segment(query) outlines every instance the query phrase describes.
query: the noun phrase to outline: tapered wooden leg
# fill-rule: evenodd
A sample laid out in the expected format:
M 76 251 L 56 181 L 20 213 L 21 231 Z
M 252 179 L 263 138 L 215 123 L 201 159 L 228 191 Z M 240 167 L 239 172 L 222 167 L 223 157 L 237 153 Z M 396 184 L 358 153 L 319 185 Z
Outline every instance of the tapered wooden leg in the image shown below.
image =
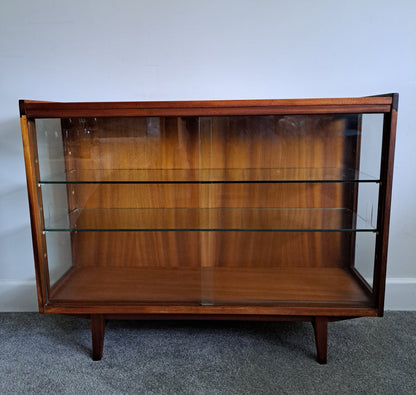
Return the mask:
M 317 361 L 321 364 L 327 364 L 327 345 L 328 325 L 328 321 L 327 317 L 315 317 L 312 322 L 314 328 L 315 338 L 317 353 Z
M 103 351 L 103 347 L 105 330 L 105 322 L 104 318 L 102 314 L 92 314 L 91 317 L 91 322 L 92 344 L 92 358 L 94 361 L 101 360 Z

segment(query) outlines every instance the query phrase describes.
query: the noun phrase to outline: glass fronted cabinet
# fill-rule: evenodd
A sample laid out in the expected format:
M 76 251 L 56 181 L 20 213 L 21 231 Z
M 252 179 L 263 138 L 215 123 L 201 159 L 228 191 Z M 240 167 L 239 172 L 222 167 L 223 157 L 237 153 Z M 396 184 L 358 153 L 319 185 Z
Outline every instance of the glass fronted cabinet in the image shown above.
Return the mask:
M 276 319 L 312 321 L 315 331 L 318 361 L 326 362 L 327 323 L 338 318 L 383 315 L 383 309 L 394 148 L 398 94 L 362 98 L 234 101 L 172 102 L 66 103 L 20 101 L 21 119 L 27 177 L 40 312 L 90 315 L 93 341 L 93 359 L 102 357 L 105 320 L 119 317 L 148 318 Z

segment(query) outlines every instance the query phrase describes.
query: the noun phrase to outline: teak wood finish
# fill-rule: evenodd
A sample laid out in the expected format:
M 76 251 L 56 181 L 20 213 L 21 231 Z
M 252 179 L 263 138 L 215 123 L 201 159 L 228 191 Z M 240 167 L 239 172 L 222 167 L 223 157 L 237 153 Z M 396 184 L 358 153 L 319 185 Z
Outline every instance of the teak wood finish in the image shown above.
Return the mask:
M 366 316 L 382 316 L 383 310 L 398 94 L 362 98 L 229 101 L 91 103 L 65 103 L 20 101 L 21 121 L 29 199 L 39 307 L 40 312 L 85 315 L 91 316 L 94 361 L 102 358 L 105 320 L 117 318 L 152 319 L 279 319 L 312 321 L 315 333 L 318 363 L 326 363 L 328 320 Z M 360 136 L 345 134 L 345 130 L 360 130 L 361 114 L 382 112 L 384 119 L 373 289 L 354 267 L 355 232 L 329 231 L 335 229 L 356 229 L 356 218 L 344 214 L 356 210 L 358 189 L 356 179 L 346 184 L 338 169 L 358 170 L 359 166 Z M 43 218 L 42 194 L 55 180 L 41 180 L 35 126 L 35 118 L 61 118 L 66 175 L 61 175 L 66 184 L 73 268 L 54 284 L 50 285 L 45 231 L 60 227 Z M 307 210 L 344 208 L 327 218 Z M 93 130 L 93 136 L 76 132 L 83 127 Z M 155 129 L 160 138 L 156 140 L 146 132 Z M 268 207 L 291 210 L 290 214 L 273 211 Z M 307 134 L 298 134 L 300 122 Z

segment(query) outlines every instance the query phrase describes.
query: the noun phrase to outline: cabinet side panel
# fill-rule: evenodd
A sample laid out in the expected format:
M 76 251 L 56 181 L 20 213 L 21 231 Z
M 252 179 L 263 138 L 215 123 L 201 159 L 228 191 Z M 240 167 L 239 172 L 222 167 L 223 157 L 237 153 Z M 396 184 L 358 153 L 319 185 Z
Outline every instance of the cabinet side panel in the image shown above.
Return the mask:
M 382 183 L 380 188 L 378 220 L 378 228 L 381 230 L 377 236 L 376 245 L 376 252 L 374 278 L 374 289 L 378 306 L 378 314 L 382 317 L 384 310 L 385 286 L 388 247 L 391 201 L 393 174 L 396 133 L 398 111 L 398 95 L 396 92 L 393 96 L 393 100 L 391 112 L 385 115 L 383 133 L 381 172 L 381 179 Z
M 74 157 L 72 154 L 73 145 L 72 142 L 74 138 L 68 127 L 69 121 L 65 119 L 61 119 L 61 124 L 62 140 L 63 148 L 64 164 L 67 182 L 71 180 L 71 171 L 75 168 Z M 76 196 L 73 192 L 75 186 L 70 184 L 66 185 L 68 208 L 69 213 L 77 209 L 77 205 Z M 76 266 L 77 242 L 73 232 L 69 232 L 72 263 L 73 266 Z
M 34 122 L 26 119 L 26 116 L 21 116 L 21 127 L 26 171 L 29 206 L 31 221 L 31 226 L 35 265 L 35 269 L 37 290 L 39 311 L 43 312 L 44 306 L 46 302 L 46 285 L 47 279 L 45 276 L 46 271 L 44 267 L 43 256 L 42 221 L 39 209 L 41 205 L 37 191 L 37 178 L 38 170 L 36 167 L 37 158 L 35 146 L 36 143 L 33 135 L 34 129 Z
M 347 117 L 345 127 L 347 132 L 344 139 L 343 160 L 343 167 L 359 171 L 360 167 L 360 152 L 361 136 L 362 114 L 353 114 Z M 352 184 L 343 184 L 343 206 L 355 213 L 357 213 L 358 194 L 358 183 Z M 345 266 L 353 267 L 354 265 L 356 242 L 356 235 L 354 231 L 344 237 L 342 250 L 343 250 Z M 356 218 L 353 216 L 351 226 L 353 229 L 356 225 Z
M 66 164 L 60 119 L 35 119 L 36 133 L 36 145 L 38 154 L 39 172 L 39 178 L 40 182 L 50 177 L 54 174 L 65 174 Z M 49 281 L 51 286 L 61 278 L 72 266 L 71 243 L 71 237 L 69 233 L 55 234 L 46 233 L 44 236 L 47 248 L 48 268 Z M 52 188 L 48 188 L 43 184 L 39 190 L 42 196 L 44 224 L 47 224 L 52 218 L 60 218 L 67 224 L 69 224 L 68 213 L 73 209 L 70 203 L 72 195 L 68 193 L 66 184 L 60 184 Z

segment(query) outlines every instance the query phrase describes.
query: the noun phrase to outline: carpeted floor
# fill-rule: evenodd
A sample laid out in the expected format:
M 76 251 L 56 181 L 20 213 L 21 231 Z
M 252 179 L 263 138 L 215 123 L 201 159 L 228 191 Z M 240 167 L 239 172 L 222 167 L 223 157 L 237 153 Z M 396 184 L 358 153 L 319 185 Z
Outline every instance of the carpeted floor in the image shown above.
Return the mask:
M 90 340 L 89 320 L 71 317 L 30 313 L 0 313 L 0 394 L 269 394 L 416 394 L 416 312 L 387 312 L 384 318 L 365 318 L 329 323 L 328 365 L 319 365 L 315 360 L 315 347 L 311 323 L 217 322 L 175 322 L 111 321 L 107 324 L 103 360 L 95 363 L 90 358 Z

